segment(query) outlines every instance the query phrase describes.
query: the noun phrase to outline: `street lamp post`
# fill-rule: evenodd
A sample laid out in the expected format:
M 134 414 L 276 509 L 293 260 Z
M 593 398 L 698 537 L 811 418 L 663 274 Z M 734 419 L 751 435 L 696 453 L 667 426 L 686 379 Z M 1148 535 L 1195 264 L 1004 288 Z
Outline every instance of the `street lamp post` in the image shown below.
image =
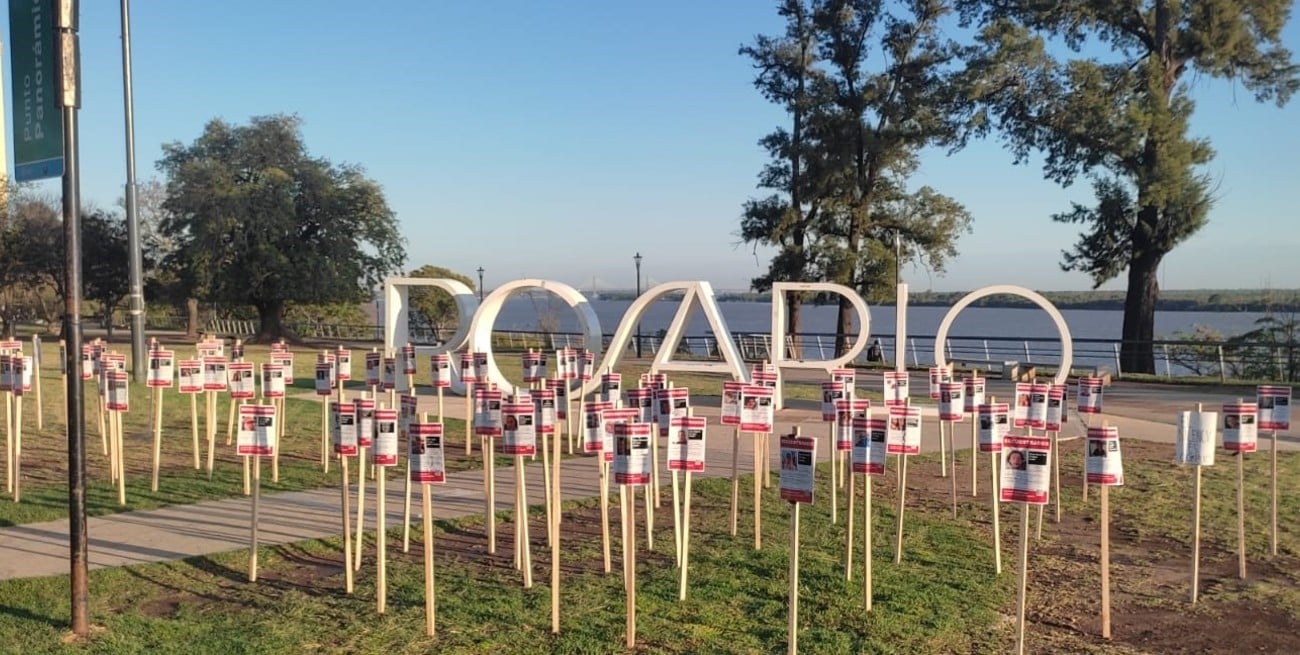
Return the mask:
M 634 256 L 634 260 L 636 268 L 636 295 L 638 298 L 641 294 L 641 270 L 642 256 L 638 251 Z M 641 325 L 638 320 L 636 336 L 636 354 L 639 360 L 642 356 L 642 342 Z
M 480 302 L 482 302 L 484 295 L 484 268 L 480 266 L 477 270 L 479 280 L 478 291 Z

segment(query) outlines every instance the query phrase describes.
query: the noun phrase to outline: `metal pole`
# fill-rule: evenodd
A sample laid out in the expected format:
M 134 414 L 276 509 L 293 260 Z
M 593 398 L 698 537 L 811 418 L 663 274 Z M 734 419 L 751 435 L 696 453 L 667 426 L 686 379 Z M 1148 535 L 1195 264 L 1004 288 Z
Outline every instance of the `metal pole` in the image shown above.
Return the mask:
M 145 382 L 147 372 L 145 364 L 145 306 L 142 277 L 142 250 L 139 219 L 137 211 L 137 192 L 135 163 L 133 101 L 130 35 L 129 0 L 121 0 L 122 59 L 123 75 L 126 152 L 126 170 L 125 205 L 128 235 L 129 271 L 128 313 L 130 324 L 133 379 L 138 383 Z
M 642 257 L 638 251 L 634 257 L 636 269 L 636 296 L 639 298 L 641 294 L 641 265 Z M 639 360 L 642 356 L 642 340 L 641 325 L 638 320 L 636 335 L 636 355 Z
M 89 633 L 88 610 L 88 543 L 85 490 L 86 474 L 81 348 L 82 342 L 80 307 L 82 281 L 79 203 L 78 110 L 80 103 L 79 53 L 77 31 L 79 8 L 76 0 L 58 0 L 56 18 L 58 55 L 56 59 L 62 110 L 65 167 L 62 179 L 62 209 L 65 245 L 65 299 L 64 322 L 66 381 L 69 511 L 70 591 L 72 632 L 79 637 Z
M 479 280 L 479 284 L 478 293 L 480 302 L 482 302 L 484 298 L 484 268 L 480 266 L 477 269 Z

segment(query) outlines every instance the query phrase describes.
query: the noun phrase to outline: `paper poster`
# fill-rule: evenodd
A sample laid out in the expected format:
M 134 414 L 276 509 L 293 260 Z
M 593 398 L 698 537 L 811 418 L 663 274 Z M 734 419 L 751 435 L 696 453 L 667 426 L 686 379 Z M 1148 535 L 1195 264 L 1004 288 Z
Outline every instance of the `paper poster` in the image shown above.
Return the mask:
M 1198 466 L 1212 466 L 1215 462 L 1215 451 L 1217 444 L 1218 412 L 1202 412 L 1184 411 L 1179 414 L 1177 425 L 1175 449 L 1175 462 L 1179 464 Z
M 848 452 L 852 450 L 853 444 L 853 422 L 859 418 L 869 418 L 871 405 L 869 399 L 862 399 L 840 400 L 836 404 L 835 441 L 835 450 L 841 452 Z
M 888 408 L 887 445 L 888 454 L 897 455 L 910 455 L 919 454 L 921 437 L 921 407 L 903 406 L 896 405 Z
M 208 339 L 198 343 L 196 348 L 201 359 L 212 358 L 224 358 L 224 341 L 217 339 Z
M 12 339 L 7 339 L 5 340 L 0 340 L 0 354 L 4 354 L 13 355 L 21 352 L 22 344 L 20 341 Z
M 365 354 L 365 371 L 365 385 L 372 388 L 378 387 L 381 383 L 380 374 L 380 369 L 382 358 L 379 352 L 370 352 Z
M 1003 449 L 1003 440 L 1010 432 L 1010 409 L 1007 403 L 995 403 L 991 404 L 981 404 L 978 408 L 977 440 L 980 452 L 985 453 L 1000 453 Z
M 1051 385 L 1047 394 L 1047 404 L 1044 422 L 1044 429 L 1049 432 L 1060 432 L 1066 417 L 1066 393 L 1067 387 L 1063 385 Z
M 503 428 L 502 405 L 502 392 L 494 390 L 488 390 L 480 387 L 475 389 L 474 393 L 475 405 L 474 420 L 475 434 L 480 436 L 501 437 Z
M 33 378 L 36 368 L 33 356 L 20 356 L 15 358 L 16 369 L 14 383 L 14 389 L 17 395 L 21 395 L 32 390 Z
M 535 425 L 535 433 L 540 434 L 554 434 L 557 416 L 555 397 L 553 392 L 549 390 L 539 390 L 531 393 L 531 401 L 534 405 Z
M 941 385 L 945 383 L 952 382 L 952 374 L 951 369 L 944 367 L 929 367 L 929 397 L 934 400 L 940 399 Z
M 409 427 L 418 421 L 418 398 L 413 395 L 404 395 L 399 396 L 399 404 L 398 427 L 399 437 L 404 439 L 409 436 Z
M 382 360 L 381 379 L 381 386 L 384 391 L 396 390 L 397 366 L 395 358 L 391 357 L 387 357 Z
M 236 361 L 242 361 L 245 355 L 245 346 L 241 339 L 235 339 L 231 348 L 231 358 Z
M 1025 428 L 1029 427 L 1029 412 L 1031 389 L 1032 384 L 1026 383 L 1016 383 L 1014 387 L 1012 411 L 1012 425 L 1016 428 Z
M 293 385 L 294 379 L 293 371 L 294 365 L 294 356 L 292 352 L 274 352 L 270 354 L 270 362 L 279 364 L 282 368 L 285 386 Z
M 883 375 L 883 395 L 886 406 L 905 405 L 909 395 L 909 372 L 887 371 Z
M 408 343 L 402 347 L 400 354 L 401 358 L 400 364 L 403 375 L 414 376 L 417 372 L 415 345 Z
M 944 421 L 954 422 L 963 420 L 965 408 L 964 384 L 960 382 L 949 382 L 941 382 L 938 395 L 939 401 L 939 418 Z
M 1031 384 L 1029 392 L 1029 402 L 1027 414 L 1027 425 L 1033 429 L 1043 430 L 1046 426 L 1046 418 L 1048 402 L 1048 395 L 1051 388 L 1051 384 Z
M 332 441 L 335 454 L 343 456 L 356 456 L 358 452 L 358 443 L 355 404 L 351 403 L 345 403 L 341 404 L 336 401 L 330 401 L 330 409 L 332 420 Z
M 639 410 L 632 408 L 614 408 L 603 410 L 602 415 L 603 431 L 601 447 L 606 462 L 614 462 L 615 438 L 616 426 L 636 423 L 639 416 Z
M 372 456 L 372 461 L 375 466 L 395 466 L 398 462 L 399 445 L 398 434 L 398 411 L 389 409 L 373 409 L 374 437 Z
M 0 392 L 5 392 L 12 391 L 14 386 L 13 369 L 13 356 L 8 354 L 0 354 Z
M 355 399 L 353 402 L 355 407 L 357 440 L 360 447 L 365 448 L 372 448 L 375 428 L 375 418 L 376 404 L 374 400 L 366 399 Z
M 473 353 L 465 352 L 460 355 L 460 371 L 462 382 L 469 385 L 479 381 L 476 372 Z
M 435 388 L 447 388 L 451 386 L 451 380 L 450 357 L 447 353 L 438 353 L 430 356 L 431 374 L 431 385 Z
M 654 395 L 655 389 L 647 386 L 627 390 L 628 406 L 639 410 L 638 419 L 639 422 L 650 423 L 655 422 Z
M 408 455 L 410 463 L 410 480 L 417 483 L 428 484 L 441 484 L 446 482 L 446 472 L 443 437 L 443 427 L 441 423 L 412 422 L 408 427 Z
M 337 380 L 341 382 L 352 380 L 352 353 L 350 349 L 338 348 L 335 352 L 335 361 L 337 368 L 335 372 Z
M 1224 449 L 1230 452 L 1237 452 L 1248 453 L 1257 451 L 1258 426 L 1257 421 L 1257 404 L 1249 402 L 1224 404 L 1222 407 L 1223 421 L 1222 431 Z
M 1082 377 L 1078 379 L 1076 395 L 1077 401 L 1077 411 L 1081 414 L 1099 414 L 1102 410 L 1103 388 L 1103 379 L 1094 377 Z
M 536 452 L 536 437 L 534 407 L 530 401 L 529 403 L 507 403 L 502 405 L 503 429 L 502 438 L 502 453 L 508 455 L 533 456 Z
M 238 407 L 239 427 L 237 441 L 237 456 L 270 456 L 274 454 L 276 443 L 276 408 L 271 405 L 246 404 Z
M 663 373 L 651 373 L 646 376 L 646 386 L 647 386 L 653 389 L 660 389 L 667 388 L 669 380 L 667 374 Z
M 475 377 L 480 381 L 488 381 L 490 378 L 489 355 L 487 352 L 475 352 L 473 355 L 473 365 L 475 373 Z
M 581 367 L 579 377 L 580 381 L 587 382 L 592 381 L 595 367 L 595 354 L 588 350 L 584 350 L 581 355 L 580 362 Z
M 849 368 L 837 368 L 831 370 L 831 377 L 832 381 L 841 383 L 844 389 L 846 398 L 853 398 L 856 386 L 856 373 L 855 369 Z
M 608 373 L 601 376 L 600 400 L 604 402 L 615 403 L 621 402 L 622 396 L 622 378 L 621 374 L 615 373 Z
M 1288 386 L 1278 386 L 1262 385 L 1257 388 L 1258 428 L 1264 430 L 1288 430 L 1290 426 L 1290 409 L 1292 397 L 1292 389 Z
M 285 395 L 286 387 L 284 378 L 283 367 L 279 364 L 269 363 L 262 366 L 262 386 L 264 398 L 283 398 Z
M 111 352 L 105 354 L 104 358 L 110 370 L 125 372 L 126 370 L 126 355 L 122 353 L 117 353 Z
M 705 471 L 706 418 L 700 417 L 682 416 L 675 417 L 670 420 L 667 444 L 667 469 L 695 472 Z
M 201 393 L 204 389 L 203 361 L 199 360 L 181 360 L 179 363 L 179 387 L 180 393 L 187 394 L 194 394 Z
M 584 409 L 583 436 L 583 453 L 597 453 L 603 451 L 605 438 L 603 412 L 613 408 L 613 404 L 602 401 L 596 401 L 585 405 Z
M 564 380 L 574 380 L 578 378 L 580 373 L 580 367 L 578 354 L 575 349 L 566 347 L 563 351 L 565 362 Z
M 543 365 L 542 353 L 535 351 L 528 351 L 521 354 L 523 379 L 525 383 L 532 384 L 540 382 L 546 378 L 546 374 Z
M 228 365 L 229 391 L 231 399 L 255 399 L 256 391 L 252 362 L 233 362 Z
M 553 393 L 555 400 L 556 414 L 557 420 L 568 420 L 568 388 L 565 380 L 557 378 L 553 378 L 546 381 L 547 389 Z
M 743 388 L 740 395 L 740 430 L 745 432 L 762 433 L 771 433 L 773 429 L 774 416 L 773 397 L 773 388 L 750 385 Z
M 780 439 L 780 477 L 779 482 L 781 499 L 793 503 L 812 504 L 814 497 L 816 438 L 806 436 L 783 435 Z
M 672 420 L 687 416 L 690 406 L 689 389 L 685 387 L 675 387 L 657 391 L 659 405 L 657 415 L 660 436 L 668 436 Z
M 330 396 L 332 393 L 331 376 L 332 372 L 332 365 L 328 363 L 317 363 L 315 370 L 315 387 L 316 395 L 321 396 Z
M 175 376 L 174 372 L 175 356 L 174 352 L 165 350 L 154 350 L 149 352 L 149 369 L 147 379 L 147 386 L 153 388 L 169 388 L 173 386 Z
M 651 483 L 651 468 L 650 451 L 651 425 L 644 423 L 623 423 L 614 425 L 614 461 L 613 466 L 615 483 L 633 486 L 641 486 Z
M 751 380 L 753 385 L 775 389 L 778 383 L 778 374 L 772 366 L 764 367 L 760 365 L 756 365 L 751 373 Z
M 721 411 L 720 422 L 724 425 L 740 426 L 740 396 L 746 384 L 738 381 L 723 381 L 723 393 L 721 403 Z
M 1087 481 L 1092 484 L 1111 486 L 1120 486 L 1124 484 L 1123 470 L 1118 428 L 1114 426 L 1094 426 L 1087 429 L 1086 450 L 1086 467 Z
M 842 382 L 832 381 L 821 382 L 821 408 L 822 420 L 826 422 L 832 422 L 837 420 L 836 405 L 839 401 L 847 399 L 846 398 Z
M 1006 435 L 1003 440 L 1003 464 L 1001 474 L 1001 502 L 1016 502 L 1028 504 L 1043 505 L 1048 504 L 1050 476 L 1050 459 L 1052 443 L 1048 437 L 1034 437 L 1015 435 Z
M 96 373 L 97 363 L 93 358 L 91 346 L 87 345 L 82 347 L 81 364 L 81 377 L 83 381 L 91 380 Z
M 204 389 L 207 391 L 225 391 L 228 387 L 227 361 L 220 357 L 208 357 L 203 359 L 204 369 Z
M 107 374 L 108 387 L 107 394 L 107 410 L 122 412 L 129 412 L 129 393 L 128 374 L 123 371 L 115 371 L 109 370 Z
M 858 474 L 867 474 L 869 470 L 871 449 L 871 418 L 860 417 L 853 420 L 851 435 L 852 442 L 851 459 L 851 472 Z

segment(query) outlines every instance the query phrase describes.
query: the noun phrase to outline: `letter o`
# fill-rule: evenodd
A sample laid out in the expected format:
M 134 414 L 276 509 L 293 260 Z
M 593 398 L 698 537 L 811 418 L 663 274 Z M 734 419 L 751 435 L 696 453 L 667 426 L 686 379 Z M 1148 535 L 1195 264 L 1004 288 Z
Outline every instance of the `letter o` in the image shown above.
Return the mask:
M 947 362 L 944 355 L 949 330 L 957 315 L 977 300 L 994 295 L 1013 295 L 1029 300 L 1045 311 L 1056 325 L 1061 341 L 1061 361 L 1054 380 L 1055 384 L 1063 384 L 1067 381 L 1072 365 L 1073 348 L 1071 334 L 1063 316 L 1057 308 L 1043 296 L 1031 290 L 1013 285 L 993 285 L 970 292 L 951 307 L 941 322 L 935 337 L 935 364 L 939 367 L 947 367 Z
M 499 286 L 484 298 L 473 318 L 469 331 L 469 351 L 487 353 L 490 381 L 496 384 L 504 394 L 515 394 L 515 385 L 504 377 L 497 365 L 492 348 L 492 333 L 495 323 L 504 304 L 509 297 L 518 291 L 534 289 L 550 292 L 570 306 L 576 313 L 587 349 L 591 350 L 597 362 L 601 360 L 603 336 L 598 318 L 588 301 L 579 291 L 564 283 L 539 279 L 526 279 L 515 281 Z

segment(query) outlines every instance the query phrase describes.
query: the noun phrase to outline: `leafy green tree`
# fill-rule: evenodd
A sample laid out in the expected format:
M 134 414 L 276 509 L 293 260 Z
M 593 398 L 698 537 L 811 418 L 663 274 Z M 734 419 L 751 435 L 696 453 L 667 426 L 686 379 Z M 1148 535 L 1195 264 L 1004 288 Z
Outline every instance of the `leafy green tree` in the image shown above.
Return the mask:
M 354 165 L 337 165 L 308 153 L 297 116 L 273 115 L 252 118 L 247 125 L 232 125 L 218 119 L 208 123 L 192 144 L 167 143 L 158 167 L 167 177 L 167 195 L 159 234 L 176 242 L 169 262 L 195 297 L 208 301 L 255 307 L 260 320 L 258 340 L 273 340 L 285 335 L 283 317 L 287 303 L 362 302 L 387 274 L 398 271 L 406 256 L 395 218 L 379 185 Z
M 457 306 L 452 296 L 444 290 L 431 287 L 411 287 L 408 298 L 411 308 L 410 317 L 419 325 L 431 330 L 439 338 L 459 322 L 459 314 Z M 410 277 L 453 279 L 463 283 L 472 290 L 476 290 L 476 285 L 469 277 L 440 266 L 424 265 L 410 272 Z
M 117 306 L 129 291 L 127 230 L 124 216 L 109 213 L 103 210 L 93 208 L 82 211 L 81 220 L 83 244 L 83 282 L 86 299 L 98 302 L 104 326 L 111 340 L 114 329 L 113 315 Z M 151 266 L 151 259 L 145 258 L 143 263 L 146 270 Z
M 1064 254 L 1063 269 L 1087 272 L 1097 286 L 1128 271 L 1120 364 L 1125 371 L 1155 373 L 1154 315 L 1159 292 L 1156 274 L 1163 257 L 1205 224 L 1213 200 L 1209 181 L 1201 169 L 1213 156 L 1208 140 L 1188 135 L 1188 123 L 1194 107 L 1188 91 L 1191 75 L 1235 80 L 1260 100 L 1285 104 L 1300 84 L 1290 53 L 1282 44 L 1281 32 L 1291 13 L 1289 0 L 1140 0 L 1091 0 L 1083 2 L 1042 2 L 1038 0 L 959 0 L 964 19 L 980 21 L 979 50 L 971 65 L 973 95 L 988 103 L 979 116 L 985 126 L 999 129 L 1019 163 L 1035 152 L 1043 153 L 1045 177 L 1067 186 L 1080 176 L 1091 176 L 1098 200 L 1095 206 L 1077 206 L 1053 220 L 1084 225 L 1085 231 L 1073 249 Z M 1087 45 L 1110 48 L 1109 57 L 1081 54 Z M 1058 58 L 1049 53 L 1050 46 L 1062 45 L 1074 54 Z

